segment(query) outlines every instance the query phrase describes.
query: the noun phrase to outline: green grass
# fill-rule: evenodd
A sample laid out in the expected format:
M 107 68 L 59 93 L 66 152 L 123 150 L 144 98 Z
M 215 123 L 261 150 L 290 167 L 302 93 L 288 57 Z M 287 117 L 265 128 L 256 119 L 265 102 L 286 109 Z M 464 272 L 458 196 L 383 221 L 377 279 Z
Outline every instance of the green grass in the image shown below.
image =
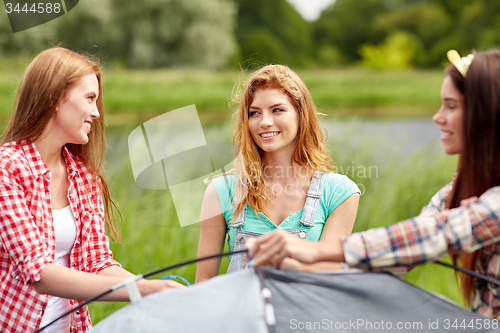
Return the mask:
M 345 172 L 349 166 L 356 165 L 356 172 L 352 173 L 352 169 L 347 173 L 363 190 L 354 230 L 359 231 L 374 227 L 384 226 L 417 215 L 433 194 L 449 181 L 456 167 L 456 159 L 444 156 L 433 147 L 425 148 L 409 157 L 402 157 L 395 153 L 388 153 L 382 158 L 375 153 L 378 144 L 376 140 L 369 142 L 361 142 L 351 139 L 340 143 L 330 140 L 330 150 L 338 170 L 341 166 Z M 112 249 L 117 260 L 134 273 L 146 273 L 160 268 L 192 259 L 196 257 L 199 233 L 199 224 L 184 227 L 180 227 L 172 200 L 168 190 L 146 190 L 138 188 L 134 183 L 127 151 L 127 137 L 132 128 L 113 129 L 112 149 L 108 152 L 108 165 L 111 187 L 124 219 L 122 244 L 112 243 Z M 411 271 L 404 279 L 428 290 L 439 293 L 462 305 L 460 293 L 452 270 L 433 264 L 426 264 Z M 94 302 L 90 306 L 91 315 L 95 323 L 128 303 Z M 226 126 L 206 129 L 207 141 L 226 141 L 231 139 L 231 126 Z M 181 275 L 193 283 L 195 276 L 195 264 L 164 273 Z M 358 172 L 360 167 L 378 167 L 370 172 Z M 225 258 L 220 271 L 224 272 L 228 263 Z M 351 137 L 348 128 L 345 137 Z M 193 207 L 194 211 L 200 207 Z
M 333 70 L 312 70 L 298 73 L 308 87 L 318 108 L 329 114 L 345 116 L 365 116 L 374 117 L 385 116 L 396 117 L 419 116 L 428 116 L 434 113 L 439 103 L 439 90 L 442 79 L 442 71 L 378 71 L 359 68 L 355 69 Z
M 159 114 L 195 103 L 203 121 L 217 123 L 228 118 L 228 105 L 233 87 L 240 75 L 237 71 L 215 72 L 196 70 L 164 69 L 151 71 L 141 70 L 105 71 L 103 85 L 106 111 L 108 115 L 108 123 L 113 125 L 138 124 Z M 426 117 L 434 113 L 439 105 L 439 90 L 442 78 L 442 71 L 376 71 L 358 68 L 339 70 L 332 69 L 299 71 L 298 73 L 307 85 L 318 108 L 325 113 L 344 117 L 353 115 L 373 117 L 408 117 L 415 116 Z M 0 69 L 0 120 L 5 120 L 11 112 L 14 102 L 16 89 L 22 75 L 22 71 L 15 69 Z
M 360 231 L 375 227 L 384 226 L 404 219 L 418 215 L 421 209 L 440 188 L 450 181 L 453 173 L 456 168 L 456 159 L 452 157 L 431 158 L 434 154 L 424 150 L 416 153 L 408 159 L 403 161 L 395 157 L 393 161 L 382 171 L 378 180 L 368 181 L 365 194 L 361 199 L 356 223 L 354 231 Z M 414 268 L 404 279 L 423 288 L 443 295 L 463 306 L 463 301 L 455 279 L 453 270 L 430 263 Z M 444 260 L 449 262 L 448 257 Z

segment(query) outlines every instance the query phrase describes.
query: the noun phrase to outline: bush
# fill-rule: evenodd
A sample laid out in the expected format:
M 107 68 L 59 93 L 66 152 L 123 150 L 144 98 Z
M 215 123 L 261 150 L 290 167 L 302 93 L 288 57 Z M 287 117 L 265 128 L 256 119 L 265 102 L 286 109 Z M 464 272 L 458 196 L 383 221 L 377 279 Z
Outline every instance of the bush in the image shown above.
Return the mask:
M 382 43 L 376 46 L 369 44 L 365 44 L 360 47 L 359 52 L 362 58 L 361 65 L 375 69 L 402 69 L 414 67 L 413 65 L 417 49 L 419 44 L 416 38 L 405 32 L 400 31 L 392 34 Z

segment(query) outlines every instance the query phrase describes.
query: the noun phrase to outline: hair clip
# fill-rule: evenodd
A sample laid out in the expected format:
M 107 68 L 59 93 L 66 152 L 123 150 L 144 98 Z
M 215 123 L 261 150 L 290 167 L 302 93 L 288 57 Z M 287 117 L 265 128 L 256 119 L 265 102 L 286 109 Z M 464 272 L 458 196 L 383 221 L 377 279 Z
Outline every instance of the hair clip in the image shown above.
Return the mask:
M 462 75 L 464 77 L 466 77 L 468 69 L 471 63 L 474 58 L 474 54 L 469 54 L 468 56 L 464 57 L 460 57 L 459 53 L 455 50 L 451 50 L 447 52 L 447 57 L 448 59 L 456 68 Z

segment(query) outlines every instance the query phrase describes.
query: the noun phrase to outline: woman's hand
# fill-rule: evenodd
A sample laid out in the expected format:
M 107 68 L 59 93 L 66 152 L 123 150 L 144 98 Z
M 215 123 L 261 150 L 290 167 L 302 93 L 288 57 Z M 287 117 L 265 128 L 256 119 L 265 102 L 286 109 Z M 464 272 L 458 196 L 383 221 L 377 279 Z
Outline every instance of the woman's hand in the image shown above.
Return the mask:
M 303 264 L 299 261 L 295 259 L 289 258 L 284 258 L 281 262 L 278 268 L 281 269 L 288 270 L 303 271 L 304 269 L 304 264 Z
M 283 269 L 282 262 L 285 258 L 295 259 L 301 263 L 310 264 L 321 261 L 340 262 L 345 261 L 342 246 L 339 238 L 324 240 L 317 242 L 311 242 L 295 236 L 283 230 L 276 230 L 272 232 L 255 238 L 249 238 L 245 244 L 245 249 L 250 249 L 251 265 L 265 265 Z M 283 263 L 283 266 L 290 265 L 297 267 L 296 263 Z
M 158 280 L 141 280 L 137 282 L 138 287 L 142 295 L 143 296 L 170 289 L 185 288 L 186 286 L 175 281 L 171 280 Z
M 172 280 L 144 280 L 146 279 L 137 281 L 137 284 L 140 291 L 143 296 L 160 291 L 175 288 L 184 288 L 184 285 Z M 114 277 L 129 278 L 135 276 L 135 275 L 128 271 L 118 266 L 108 266 L 99 272 L 98 275 L 105 276 Z
M 316 261 L 319 253 L 318 243 L 306 241 L 283 230 L 274 230 L 276 231 L 254 238 L 249 238 L 245 244 L 245 249 L 250 249 L 250 253 L 254 265 L 267 265 L 279 268 L 284 258 L 292 258 L 304 263 L 312 263 Z

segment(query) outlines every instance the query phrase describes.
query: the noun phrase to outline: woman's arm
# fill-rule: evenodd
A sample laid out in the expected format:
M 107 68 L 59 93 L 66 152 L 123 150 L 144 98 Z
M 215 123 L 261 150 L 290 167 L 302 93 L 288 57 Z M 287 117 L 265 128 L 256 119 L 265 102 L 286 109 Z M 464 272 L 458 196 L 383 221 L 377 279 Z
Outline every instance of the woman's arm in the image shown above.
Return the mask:
M 31 213 L 25 194 L 26 188 L 28 188 L 32 181 L 32 174 L 28 168 L 27 162 L 22 159 L 16 160 L 12 159 L 6 154 L 2 154 L 0 158 L 0 243 L 5 254 L 2 264 L 10 265 L 9 269 L 17 273 L 22 283 L 26 284 L 30 281 L 34 281 L 39 279 L 39 271 L 47 264 L 51 262 L 50 256 L 50 252 L 44 242 L 44 234 L 40 231 L 47 226 L 36 222 Z M 37 213 L 41 214 L 41 210 L 37 210 Z
M 119 266 L 115 265 L 111 266 L 109 266 L 103 269 L 97 273 L 97 275 L 114 277 L 129 278 L 134 276 L 135 275 Z
M 360 197 L 358 193 L 354 193 L 333 210 L 327 219 L 324 226 L 321 237 L 319 241 L 321 243 L 328 243 L 336 240 L 344 236 L 351 234 L 355 221 Z
M 245 246 L 251 249 L 253 260 L 255 265 L 259 265 L 265 263 L 270 263 L 276 267 L 280 267 L 281 261 L 285 258 L 290 258 L 298 260 L 294 265 L 298 270 L 298 262 L 306 263 L 308 267 L 303 267 L 304 270 L 314 270 L 314 263 L 322 261 L 343 261 L 343 257 L 340 253 L 340 237 L 351 234 L 355 219 L 359 200 L 359 196 L 356 192 L 338 206 L 330 215 L 327 220 L 321 237 L 318 242 L 311 242 L 301 239 L 281 230 L 277 230 L 257 238 L 248 240 Z M 319 262 L 318 269 L 325 266 Z M 333 258 L 338 260 L 331 260 Z
M 200 235 L 198 250 L 198 258 L 213 255 L 221 252 L 223 248 L 226 231 L 226 222 L 224 218 L 216 190 L 212 182 L 207 188 L 202 205 L 201 212 Z M 199 262 L 198 261 L 196 276 L 196 283 L 201 282 L 215 276 L 219 273 L 221 258 L 216 258 Z
M 342 264 L 338 262 L 329 262 L 325 261 L 309 264 L 303 263 L 295 259 L 289 258 L 284 258 L 280 264 L 279 269 L 290 270 L 302 271 L 307 272 L 328 271 L 343 270 L 344 268 Z
M 344 238 L 340 249 L 349 265 L 362 268 L 403 266 L 408 267 L 439 259 L 448 251 L 455 253 L 463 252 L 471 252 L 486 246 L 500 242 L 500 185 L 489 189 L 479 198 L 473 197 L 462 201 L 459 207 L 451 209 L 446 209 L 433 215 L 422 215 L 388 226 L 353 234 Z
M 104 269 L 98 275 L 79 271 L 49 263 L 39 272 L 40 280 L 32 283 L 33 286 L 38 293 L 51 295 L 71 299 L 84 300 L 109 290 L 112 286 L 123 281 L 127 278 L 134 275 L 116 266 L 110 270 Z M 185 286 L 174 281 L 166 280 L 141 280 L 136 283 L 143 296 L 163 290 L 171 288 L 181 288 Z M 100 299 L 102 301 L 129 301 L 127 290 L 123 288 L 119 290 L 107 295 Z

